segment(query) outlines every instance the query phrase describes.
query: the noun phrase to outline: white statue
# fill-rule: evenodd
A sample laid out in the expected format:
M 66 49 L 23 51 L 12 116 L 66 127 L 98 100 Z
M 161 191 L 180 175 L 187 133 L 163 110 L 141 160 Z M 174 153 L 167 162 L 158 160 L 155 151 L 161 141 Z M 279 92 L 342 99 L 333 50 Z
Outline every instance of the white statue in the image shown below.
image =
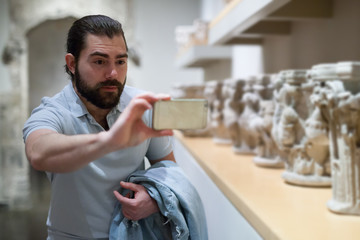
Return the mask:
M 276 81 L 278 80 L 277 75 L 273 74 L 266 74 L 257 76 L 256 82 L 253 86 L 253 91 L 261 98 L 260 103 L 260 109 L 258 115 L 255 122 L 257 123 L 256 128 L 259 137 L 256 155 L 253 160 L 257 166 L 265 167 L 280 168 L 284 166 L 284 161 L 282 158 L 282 153 L 278 148 L 273 138 L 272 134 L 274 113 L 276 104 L 273 98 L 273 94 Z M 277 90 L 279 90 L 279 86 Z
M 177 26 L 175 29 L 175 41 L 177 45 L 178 51 L 179 55 L 180 54 L 185 50 L 186 50 L 190 47 L 196 45 L 206 45 L 208 40 L 208 22 L 205 21 L 201 19 L 195 19 L 192 25 Z
M 208 39 L 208 22 L 201 19 L 196 19 L 193 21 L 193 25 L 195 29 L 195 31 L 192 36 L 192 40 L 194 45 L 207 45 Z
M 245 84 L 245 80 L 241 79 L 227 79 L 223 81 L 222 94 L 225 99 L 223 112 L 224 120 L 224 126 L 228 129 L 231 138 L 234 151 L 240 147 L 242 143 L 242 138 L 240 129 L 238 123 L 238 119 L 244 109 L 244 105 L 241 100 L 243 96 L 243 89 Z
M 278 147 L 281 152 L 281 156 L 285 161 L 285 170 L 282 176 L 285 181 L 292 184 L 308 186 L 331 186 L 330 172 L 328 165 L 328 158 L 329 160 L 326 122 L 321 117 L 316 100 L 316 92 L 312 95 L 315 84 L 314 82 L 307 82 L 307 70 L 287 70 L 279 74 L 280 81 L 285 80 L 285 83 L 279 91 L 275 89 L 276 107 L 274 115 L 274 125 L 276 128 L 272 132 Z
M 261 119 L 258 114 L 260 107 L 260 102 L 261 98 L 256 93 L 250 92 L 246 92 L 243 96 L 242 101 L 245 107 L 243 111 L 238 120 L 238 124 L 240 129 L 242 141 L 241 139 L 241 145 L 233 150 L 237 153 L 246 154 L 255 154 L 257 146 L 259 142 L 260 137 L 257 128 L 261 123 Z
M 186 26 L 186 25 L 182 26 L 177 26 L 175 29 L 175 41 L 177 46 L 178 54 L 181 54 L 191 46 L 191 37 L 195 32 L 196 31 L 195 26 L 191 25 Z
M 351 214 L 360 215 L 360 123 L 360 62 L 339 62 L 336 67 L 336 73 L 337 79 L 343 82 L 336 81 L 328 82 L 327 87 L 337 91 L 327 92 L 323 95 L 326 102 L 326 106 L 323 111 L 329 122 L 330 128 L 330 132 L 329 136 L 330 142 L 331 169 L 332 175 L 332 198 L 327 205 L 331 211 L 344 214 Z M 339 91 L 342 87 L 346 89 Z
M 300 131 L 296 132 L 295 129 L 299 128 L 295 126 L 297 122 L 297 115 L 291 107 L 292 100 L 291 102 L 288 92 L 291 82 L 286 83 L 286 73 L 292 70 L 286 70 L 279 72 L 274 80 L 273 103 L 274 101 L 274 112 L 273 116 L 272 123 L 271 135 L 275 143 L 278 150 L 277 161 L 285 163 L 287 160 L 290 153 L 290 148 L 294 142 L 299 142 L 302 137 L 302 132 Z M 281 165 L 279 162 L 279 166 Z
M 256 127 L 258 133 L 259 139 L 257 148 L 256 155 L 253 160 L 256 165 L 263 167 L 280 168 L 284 167 L 284 161 L 281 155 L 282 154 L 279 150 L 272 136 L 273 119 L 274 115 L 275 105 L 274 101 L 270 100 L 262 100 L 260 103 L 260 110 L 259 115 L 260 119 L 259 123 Z
M 265 128 L 269 128 L 269 126 L 265 126 L 262 118 L 259 114 L 260 106 L 260 102 L 263 100 L 271 99 L 271 94 L 273 86 L 271 83 L 271 75 L 260 75 L 256 76 L 251 76 L 246 79 L 246 83 L 243 87 L 244 94 L 241 100 L 242 105 L 244 105 L 244 110 L 240 115 L 238 121 L 240 132 L 240 136 L 241 138 L 233 149 L 237 153 L 249 154 L 253 154 L 257 152 L 257 147 L 262 140 L 262 144 L 264 140 L 263 138 L 268 134 L 262 132 Z M 266 145 L 262 145 L 263 147 Z
M 209 104 L 209 121 L 213 139 L 215 143 L 220 144 L 231 144 L 231 139 L 230 134 L 227 128 L 225 127 L 224 122 L 223 110 L 224 106 L 224 99 L 222 95 L 222 81 L 212 81 L 206 82 L 205 86 L 204 95 L 207 99 Z
M 274 74 L 261 74 L 257 76 L 252 77 L 254 78 L 254 82 L 251 87 L 253 92 L 257 93 L 260 96 L 261 100 L 272 100 L 273 98 L 273 94 L 275 81 L 276 79 Z

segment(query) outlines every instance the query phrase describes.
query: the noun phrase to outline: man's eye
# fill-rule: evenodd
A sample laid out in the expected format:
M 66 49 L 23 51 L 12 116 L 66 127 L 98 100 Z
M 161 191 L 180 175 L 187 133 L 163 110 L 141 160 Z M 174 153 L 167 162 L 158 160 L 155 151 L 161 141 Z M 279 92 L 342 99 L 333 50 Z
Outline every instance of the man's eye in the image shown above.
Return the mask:
M 97 60 L 93 63 L 100 65 L 104 64 L 104 61 L 102 60 Z
M 122 60 L 118 60 L 117 63 L 118 64 L 122 65 L 126 63 L 126 61 Z

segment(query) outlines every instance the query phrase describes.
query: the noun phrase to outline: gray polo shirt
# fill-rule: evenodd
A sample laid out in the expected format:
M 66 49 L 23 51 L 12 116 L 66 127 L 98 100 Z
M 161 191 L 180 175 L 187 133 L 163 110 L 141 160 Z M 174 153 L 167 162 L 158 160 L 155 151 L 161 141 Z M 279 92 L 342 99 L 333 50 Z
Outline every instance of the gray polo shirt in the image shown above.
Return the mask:
M 149 160 L 161 159 L 172 151 L 171 137 L 150 138 L 137 146 L 110 153 L 99 159 L 76 171 L 68 173 L 47 173 L 51 182 L 52 190 L 50 206 L 47 223 L 50 239 L 66 239 L 58 236 L 66 236 L 81 237 L 86 239 L 99 238 L 107 238 L 112 214 L 116 201 L 112 191 L 119 188 L 119 182 L 126 179 L 128 175 L 136 170 L 143 168 L 143 163 L 145 155 Z M 52 97 L 44 97 L 40 106 L 33 110 L 32 114 L 25 124 L 23 131 L 24 141 L 31 132 L 38 129 L 50 129 L 62 134 L 70 135 L 96 133 L 104 130 L 89 113 L 75 92 L 70 82 L 60 93 Z M 132 87 L 126 86 L 121 96 L 119 104 L 108 114 L 107 119 L 110 128 L 132 98 L 142 92 Z M 143 116 L 143 121 L 150 127 L 152 122 L 151 111 L 146 111 Z

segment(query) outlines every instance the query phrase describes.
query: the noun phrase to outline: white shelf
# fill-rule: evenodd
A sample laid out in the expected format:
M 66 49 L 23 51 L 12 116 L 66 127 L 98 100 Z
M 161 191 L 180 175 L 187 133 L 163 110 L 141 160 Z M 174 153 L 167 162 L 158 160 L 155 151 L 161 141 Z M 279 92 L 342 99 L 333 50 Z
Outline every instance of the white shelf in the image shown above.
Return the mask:
M 203 203 L 208 229 L 208 240 L 217 240 L 222 239 L 227 240 L 244 239 L 259 240 L 263 239 L 244 217 L 221 191 L 198 163 L 194 157 L 182 143 L 176 138 L 174 138 L 173 145 L 175 158 L 178 164 L 185 172 L 191 182 L 198 192 Z
M 232 55 L 232 47 L 228 46 L 193 46 L 186 50 L 182 55 L 177 57 L 176 64 L 177 67 L 185 68 L 188 67 L 205 67 L 215 61 L 229 59 L 231 59 Z
M 236 0 L 235 4 L 228 6 L 228 9 L 224 9 L 224 12 L 219 14 L 218 18 L 213 21 L 210 26 L 209 35 L 209 44 L 219 44 L 227 42 L 231 39 L 238 36 L 239 34 L 265 18 L 271 13 L 291 0 L 241 0 L 243 1 Z
M 355 215 L 345 215 L 333 213 L 327 209 L 326 204 L 332 197 L 332 188 L 317 188 L 293 186 L 284 182 L 281 175 L 285 169 L 258 168 L 253 162 L 253 155 L 247 155 L 235 154 L 230 145 L 216 145 L 212 138 L 183 137 L 180 132 L 175 132 L 176 139 L 184 146 L 181 150 L 176 144 L 173 152 L 182 153 L 182 161 L 188 163 L 189 155 L 200 165 L 207 175 L 228 199 L 253 229 L 247 226 L 246 229 L 250 230 L 251 236 L 241 236 L 240 233 L 247 230 L 238 230 L 247 224 L 241 221 L 236 228 L 230 228 L 229 232 L 239 233 L 232 238 L 228 237 L 214 239 L 257 239 L 256 233 L 265 239 L 317 240 L 360 239 L 360 217 Z M 210 224 L 223 231 L 223 222 L 228 225 L 233 224 L 233 218 L 219 216 L 211 221 L 220 221 L 216 224 Z M 201 196 L 205 199 L 204 204 L 207 205 L 213 199 L 209 194 L 207 186 L 202 186 Z M 213 211 L 224 206 L 220 202 L 217 207 L 209 208 Z M 200 181 L 205 183 L 205 179 Z
M 210 23 L 209 36 L 209 45 L 236 43 L 241 43 L 244 39 L 248 39 L 255 36 L 259 38 L 266 34 L 290 34 L 291 30 L 291 21 L 302 19 L 328 18 L 332 16 L 332 0 L 234 0 Z

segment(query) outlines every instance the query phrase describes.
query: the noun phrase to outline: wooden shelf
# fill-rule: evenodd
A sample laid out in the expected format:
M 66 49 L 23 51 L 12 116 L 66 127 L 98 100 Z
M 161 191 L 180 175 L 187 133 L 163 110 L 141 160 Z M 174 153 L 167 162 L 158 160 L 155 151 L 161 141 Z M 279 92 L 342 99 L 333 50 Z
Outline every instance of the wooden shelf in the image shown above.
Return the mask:
M 232 48 L 228 46 L 229 47 L 221 46 L 201 46 L 203 45 L 197 46 L 196 45 L 189 48 L 177 57 L 176 64 L 177 67 L 205 67 L 215 61 L 227 59 L 231 59 L 232 55 Z
M 326 206 L 327 201 L 331 199 L 332 193 L 330 188 L 314 188 L 294 186 L 284 183 L 281 177 L 282 169 L 269 169 L 256 167 L 252 160 L 253 156 L 249 155 L 237 155 L 231 151 L 231 146 L 217 145 L 213 142 L 211 138 L 191 138 L 183 137 L 180 132 L 176 132 L 176 137 L 194 157 L 207 174 L 231 202 L 264 239 L 272 239 L 313 240 L 325 239 L 329 240 L 348 239 L 360 239 L 360 216 L 339 215 L 329 211 Z
M 332 16 L 332 0 L 235 0 L 227 5 L 223 11 L 209 24 L 209 45 L 237 43 L 243 38 L 248 39 L 248 33 L 254 34 L 259 38 L 267 34 L 290 34 L 291 30 L 291 22 L 301 19 L 328 18 Z

